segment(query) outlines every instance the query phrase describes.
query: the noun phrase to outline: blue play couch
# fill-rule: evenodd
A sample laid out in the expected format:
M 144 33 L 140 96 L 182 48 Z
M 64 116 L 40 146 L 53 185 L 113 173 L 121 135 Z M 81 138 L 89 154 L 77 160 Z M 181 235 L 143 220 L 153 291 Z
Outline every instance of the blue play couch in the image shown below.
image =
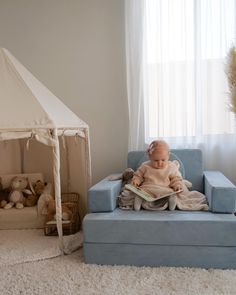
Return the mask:
M 203 171 L 202 154 L 199 149 L 177 149 L 171 151 L 171 159 L 177 159 L 180 163 L 180 169 L 184 178 L 192 182 L 193 188 L 206 194 L 211 212 L 185 211 L 170 211 L 154 212 L 142 210 L 137 212 L 117 209 L 117 199 L 121 186 L 121 181 L 110 181 L 106 178 L 95 185 L 89 190 L 88 203 L 90 213 L 86 215 L 83 222 L 84 240 L 84 257 L 86 263 L 121 265 L 152 266 L 178 266 L 212 268 L 236 268 L 236 218 L 233 213 L 235 212 L 236 188 L 222 173 L 215 171 Z M 138 152 L 128 153 L 128 166 L 136 170 L 146 158 L 145 152 Z

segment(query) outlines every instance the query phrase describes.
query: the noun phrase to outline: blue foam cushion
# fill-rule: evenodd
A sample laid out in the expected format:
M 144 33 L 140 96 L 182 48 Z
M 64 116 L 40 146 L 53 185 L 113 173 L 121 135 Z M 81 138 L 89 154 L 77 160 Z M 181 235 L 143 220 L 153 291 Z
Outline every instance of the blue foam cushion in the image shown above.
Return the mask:
M 169 245 L 181 245 L 236 246 L 236 217 L 232 214 L 218 214 L 210 212 L 204 212 L 172 211 L 152 212 L 143 210 L 139 211 L 127 211 L 116 209 L 111 213 L 95 213 L 86 215 L 83 222 L 84 236 L 84 241 L 88 243 L 114 243 L 121 244 L 125 243 L 134 244 L 146 244 Z
M 84 252 L 84 258 L 86 263 L 99 264 L 124 265 L 149 266 L 195 267 L 208 268 L 236 268 L 236 247 L 202 246 L 187 246 L 183 245 L 179 246 L 165 245 L 132 244 L 90 243 L 85 242 L 83 246 Z
M 90 212 L 107 212 L 112 211 L 116 208 L 117 204 L 117 197 L 120 193 L 121 187 L 121 180 L 111 181 L 107 178 L 106 178 L 101 181 L 89 189 L 88 194 L 88 207 Z
M 204 174 L 204 180 L 205 194 L 207 197 L 209 205 L 209 207 L 212 212 L 225 213 L 231 213 L 235 212 L 236 206 L 236 189 L 235 185 L 228 180 L 223 174 L 217 171 L 205 171 Z

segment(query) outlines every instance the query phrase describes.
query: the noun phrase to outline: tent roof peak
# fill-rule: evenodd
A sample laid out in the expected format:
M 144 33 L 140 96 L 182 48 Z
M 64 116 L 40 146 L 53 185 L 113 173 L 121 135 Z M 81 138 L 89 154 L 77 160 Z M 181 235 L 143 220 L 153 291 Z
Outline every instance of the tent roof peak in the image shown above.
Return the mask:
M 0 129 L 20 129 L 55 128 L 79 128 L 81 127 L 88 128 L 88 125 L 75 114 L 53 94 L 37 79 L 5 48 L 0 48 L 0 105 L 2 112 L 0 119 Z

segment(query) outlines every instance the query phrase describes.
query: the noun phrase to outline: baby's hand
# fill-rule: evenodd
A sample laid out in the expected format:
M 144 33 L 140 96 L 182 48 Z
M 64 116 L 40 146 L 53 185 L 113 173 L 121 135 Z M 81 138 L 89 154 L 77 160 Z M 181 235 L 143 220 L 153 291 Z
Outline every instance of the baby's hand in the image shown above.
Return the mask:
M 173 188 L 174 190 L 175 191 L 183 190 L 183 188 L 182 184 L 178 184 Z
M 135 179 L 133 180 L 132 180 L 131 184 L 136 187 L 137 187 L 141 184 L 136 180 Z

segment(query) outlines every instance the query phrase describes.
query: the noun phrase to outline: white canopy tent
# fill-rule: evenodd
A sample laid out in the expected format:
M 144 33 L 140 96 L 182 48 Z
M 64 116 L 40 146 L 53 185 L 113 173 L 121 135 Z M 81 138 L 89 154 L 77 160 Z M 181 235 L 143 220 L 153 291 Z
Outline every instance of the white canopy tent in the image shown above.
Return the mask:
M 91 168 L 89 134 L 89 128 L 87 124 L 80 119 L 71 111 L 39 81 L 6 49 L 0 47 L 0 156 L 1 162 L 0 169 L 0 173 L 24 173 L 41 172 L 45 175 L 47 180 L 54 182 L 57 218 L 57 226 L 61 250 L 63 250 L 63 238 L 61 216 L 61 189 L 65 192 L 78 192 L 80 195 L 81 215 L 84 216 L 86 212 L 87 194 L 87 190 L 90 185 L 91 179 Z

